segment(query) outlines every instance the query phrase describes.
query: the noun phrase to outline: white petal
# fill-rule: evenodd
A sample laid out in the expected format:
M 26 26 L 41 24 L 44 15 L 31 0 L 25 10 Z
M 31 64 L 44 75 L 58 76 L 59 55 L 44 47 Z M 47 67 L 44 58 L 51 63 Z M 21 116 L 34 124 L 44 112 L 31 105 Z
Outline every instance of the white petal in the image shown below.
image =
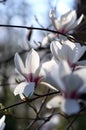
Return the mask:
M 28 53 L 25 64 L 26 68 L 26 71 L 29 73 L 33 73 L 34 74 L 38 68 L 40 63 L 40 61 L 38 53 L 33 49 L 30 49 L 32 50 Z
M 61 63 L 60 61 L 58 72 L 57 76 L 58 74 L 57 82 L 60 89 L 64 91 L 66 90 L 66 86 L 63 80 L 64 77 L 71 74 L 72 70 L 71 69 L 66 61 L 62 61 Z
M 66 32 L 70 31 L 71 27 L 74 23 L 76 21 L 76 18 L 77 18 L 75 10 L 72 11 L 70 11 L 61 16 L 60 20 L 59 20 L 59 22 L 58 22 L 58 20 L 56 20 L 56 27 L 57 27 L 57 31 L 59 29 L 59 30 L 64 30 Z M 59 24 L 58 23 L 59 23 Z M 59 28 L 58 28 L 59 27 Z
M 79 76 L 72 73 L 71 74 L 64 77 L 63 79 L 64 85 L 65 83 L 66 91 L 65 92 L 68 98 L 69 97 L 70 99 L 71 95 L 72 94 L 77 91 L 77 93 L 75 95 L 76 97 L 78 92 L 78 91 L 83 84 L 83 82 L 81 78 Z
M 19 94 L 20 97 L 23 101 L 25 98 L 24 94 L 20 93 L 22 94 Z
M 67 17 L 68 22 L 67 23 L 65 27 L 66 31 L 69 31 L 75 27 L 76 19 L 77 19 L 77 15 L 75 10 L 71 11 L 70 12 L 70 13 Z
M 86 83 L 84 84 L 82 85 L 84 86 L 81 86 L 78 92 L 80 94 L 86 93 Z
M 66 40 L 66 42 L 65 40 L 62 46 L 59 41 L 53 42 L 51 43 L 50 48 L 53 55 L 58 61 L 58 59 L 61 60 L 67 60 L 71 66 L 72 62 L 73 64 L 74 55 L 75 57 L 76 50 L 74 50 L 75 46 L 75 44 L 74 43 L 69 41 L 70 40 Z
M 62 60 L 64 61 L 60 62 L 59 69 L 59 73 L 61 77 L 67 76 L 67 75 L 71 74 L 72 70 L 71 69 L 67 62 L 68 61 Z
M 50 84 L 46 82 L 40 82 L 40 85 L 45 85 L 45 86 L 58 92 L 59 90 Z M 53 83 L 53 85 L 54 85 L 54 84 Z
M 14 90 L 14 94 L 15 96 L 21 93 L 23 93 L 25 86 L 29 83 L 25 82 L 21 82 L 23 83 L 18 84 L 16 88 Z
M 55 89 L 59 88 L 56 86 L 58 86 L 57 82 L 58 74 L 57 76 L 58 68 L 58 63 L 56 63 L 54 59 L 51 60 L 42 64 L 41 68 L 41 72 L 40 72 L 42 76 L 43 74 L 43 80 L 48 83 L 57 88 L 55 88 Z M 50 87 L 50 86 L 49 85 L 49 87 Z
M 77 19 L 76 25 L 79 25 L 84 17 L 83 13 L 78 20 Z
M 63 15 L 62 20 L 63 18 L 63 23 L 64 21 L 64 17 L 66 20 L 65 21 L 65 25 L 64 26 L 66 30 L 66 31 L 70 31 L 70 29 L 72 29 L 75 22 L 76 22 L 77 14 L 76 16 L 76 11 L 74 9 L 73 11 L 69 11 L 67 14 Z
M 49 34 L 43 38 L 43 40 L 41 44 L 42 47 L 47 47 L 56 36 L 56 34 L 52 33 Z
M 69 40 L 67 40 L 64 42 L 61 50 L 61 52 L 59 52 L 60 53 L 60 57 L 66 60 L 69 62 L 69 64 L 72 64 L 75 55 L 75 51 L 74 52 L 75 44 L 73 42 L 71 42 Z M 61 53 L 63 53 L 61 54 Z M 63 54 L 63 55 L 62 55 Z
M 14 59 L 15 65 L 18 71 L 22 74 L 26 73 L 25 72 L 24 64 L 23 64 L 22 60 L 19 55 L 20 54 L 16 53 Z
M 63 99 L 64 98 L 60 96 L 56 96 L 54 97 L 49 101 L 47 102 L 46 107 L 49 109 L 55 108 L 59 108 L 61 105 Z
M 0 119 L 0 130 L 3 130 L 5 126 L 5 117 L 6 119 L 5 115 L 1 117 L 3 118 Z
M 53 55 L 57 60 L 61 59 L 60 55 L 59 57 L 59 52 L 57 51 L 61 51 L 62 47 L 62 46 L 59 41 L 54 41 L 50 44 L 50 48 Z
M 82 46 L 78 43 L 75 43 L 76 47 L 75 46 L 76 52 L 75 56 L 73 62 L 73 63 L 77 62 L 82 56 L 84 54 L 86 50 L 86 46 Z
M 23 82 L 21 83 L 16 87 L 14 91 L 14 95 L 18 95 L 18 93 L 23 100 L 24 95 L 27 97 L 32 95 L 34 91 L 35 83 L 33 82 L 27 83 L 29 82 Z
M 65 99 L 67 100 L 63 100 L 61 106 L 61 110 L 65 113 L 69 115 L 75 114 L 79 112 L 80 110 L 80 106 L 76 100 L 70 99 Z
M 30 82 L 24 89 L 23 95 L 24 94 L 27 98 L 29 95 L 29 97 L 33 95 L 35 86 L 35 83 L 34 82 Z
M 77 65 L 80 65 L 77 67 L 81 66 L 79 67 L 83 67 L 86 66 L 86 60 L 84 60 L 76 62 Z
M 83 83 L 86 83 L 86 68 L 82 68 L 82 69 L 77 70 L 73 73 L 79 76 L 83 81 Z

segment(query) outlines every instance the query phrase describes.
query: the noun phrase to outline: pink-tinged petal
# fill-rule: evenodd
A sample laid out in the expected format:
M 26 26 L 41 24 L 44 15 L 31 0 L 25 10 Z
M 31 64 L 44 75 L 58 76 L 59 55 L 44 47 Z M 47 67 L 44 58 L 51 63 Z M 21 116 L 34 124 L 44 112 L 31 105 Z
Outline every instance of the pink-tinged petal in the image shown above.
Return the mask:
M 70 99 L 65 99 L 67 100 L 62 100 L 61 109 L 62 111 L 68 115 L 77 114 L 80 110 L 80 106 L 76 100 Z
M 3 130 L 4 129 L 6 124 L 5 123 L 5 118 L 6 118 L 4 114 L 0 120 L 0 130 Z
M 15 65 L 18 71 L 22 74 L 26 73 L 25 72 L 24 64 L 23 64 L 22 60 L 19 55 L 20 54 L 16 53 L 14 59 Z
M 23 82 L 21 83 L 15 88 L 14 93 L 15 96 L 19 94 L 21 98 L 22 99 L 29 96 L 33 96 L 32 95 L 34 91 L 35 83 L 33 82 L 27 83 L 29 82 Z M 24 98 L 24 96 L 25 96 L 25 97 Z
M 34 74 L 38 68 L 39 67 L 40 61 L 38 53 L 33 49 L 30 49 L 32 50 L 28 53 L 25 64 L 26 70 L 28 73 L 33 73 Z
M 78 94 L 78 91 L 83 84 L 83 82 L 81 78 L 79 76 L 72 73 L 71 74 L 64 77 L 63 76 L 63 81 L 65 85 L 66 91 L 65 89 L 64 96 L 66 98 L 76 99 Z
M 52 33 L 49 34 L 43 38 L 43 40 L 41 44 L 41 46 L 46 47 L 49 45 L 50 45 L 51 41 L 56 37 L 56 34 Z
M 49 109 L 56 108 L 60 108 L 61 106 L 62 100 L 64 100 L 62 96 L 56 96 L 51 99 L 51 100 L 47 102 L 46 107 Z

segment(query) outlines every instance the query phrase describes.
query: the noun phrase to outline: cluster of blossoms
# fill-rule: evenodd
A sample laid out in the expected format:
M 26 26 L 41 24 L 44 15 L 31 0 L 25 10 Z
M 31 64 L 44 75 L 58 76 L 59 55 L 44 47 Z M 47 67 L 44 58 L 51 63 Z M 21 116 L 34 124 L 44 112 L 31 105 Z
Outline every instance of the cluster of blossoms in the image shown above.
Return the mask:
M 60 108 L 62 112 L 68 115 L 76 114 L 81 110 L 81 106 L 80 103 L 84 100 L 80 97 L 84 94 L 86 94 L 86 60 L 81 60 L 81 59 L 84 54 L 86 50 L 86 46 L 80 44 L 72 41 L 69 41 L 66 36 L 66 38 L 62 37 L 62 34 L 70 34 L 73 29 L 79 25 L 83 18 L 82 14 L 78 20 L 77 21 L 77 16 L 75 10 L 67 12 L 67 13 L 63 15 L 59 18 L 57 18 L 55 14 L 55 10 L 51 10 L 49 15 L 52 23 L 52 28 L 58 32 L 56 33 L 50 33 L 44 37 L 44 38 L 41 43 L 41 46 L 45 48 L 49 46 L 50 46 L 50 52 L 52 56 L 51 60 L 50 61 L 46 61 L 41 63 L 40 57 L 37 51 L 35 51 L 32 47 L 31 49 L 28 53 L 24 64 L 21 58 L 18 53 L 15 54 L 14 59 L 15 66 L 17 70 L 17 71 L 24 79 L 22 82 L 18 84 L 14 90 L 14 95 L 19 95 L 22 100 L 24 100 L 31 97 L 34 93 L 38 85 L 41 87 L 40 83 L 44 83 L 49 89 L 53 89 L 54 91 L 58 91 L 59 89 L 60 94 L 55 96 L 49 101 L 47 102 L 46 106 L 49 110 L 50 109 Z M 1 120 L 0 130 L 3 130 L 5 126 L 4 119 L 5 121 L 5 116 L 3 116 Z M 48 130 L 49 128 L 48 124 L 46 125 L 45 125 L 44 129 Z
M 86 92 L 86 60 L 81 60 L 81 58 L 85 52 L 86 50 L 86 46 L 81 46 L 80 43 L 75 43 L 71 41 L 70 42 L 67 38 L 65 39 L 56 34 L 51 33 L 44 37 L 44 38 L 41 44 L 42 44 L 43 47 L 48 47 L 46 46 L 50 45 L 50 49 L 52 56 L 51 60 L 43 63 L 40 63 L 40 58 L 37 52 L 32 48 L 29 53 L 28 52 L 24 66 L 23 62 L 18 53 L 15 54 L 14 63 L 15 61 L 15 66 L 18 72 L 26 79 L 15 88 L 14 93 L 16 95 L 20 94 L 20 98 L 24 100 L 27 97 L 31 97 L 34 93 L 35 89 L 40 82 L 45 82 L 45 84 L 50 84 L 50 88 L 54 89 L 54 91 L 58 91 L 58 89 L 61 93 L 61 94 L 54 97 L 48 102 L 47 101 L 46 107 L 50 109 L 60 107 L 62 111 L 63 112 L 68 115 L 75 114 L 79 112 L 80 110 L 80 104 L 81 98 L 80 100 L 81 95 L 85 94 Z M 76 11 L 70 11 L 59 18 L 58 19 L 55 15 L 55 10 L 51 10 L 50 13 L 50 18 L 52 22 L 53 27 L 57 30 L 55 31 L 65 34 L 69 33 L 78 25 L 79 25 L 83 18 L 82 14 L 78 20 L 77 19 Z

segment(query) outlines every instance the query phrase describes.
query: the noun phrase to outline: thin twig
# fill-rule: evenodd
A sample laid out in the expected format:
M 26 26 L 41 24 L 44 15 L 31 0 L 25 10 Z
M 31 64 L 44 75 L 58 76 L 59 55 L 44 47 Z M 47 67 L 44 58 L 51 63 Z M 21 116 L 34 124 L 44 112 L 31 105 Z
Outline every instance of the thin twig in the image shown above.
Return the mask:
M 54 93 L 43 94 L 45 95 L 40 95 L 40 97 L 38 96 L 34 98 L 24 101 L 19 102 L 12 105 L 10 105 L 7 107 L 0 109 L 0 111 L 5 111 L 3 110 L 9 109 L 15 107 L 19 105 L 21 105 L 25 103 L 34 101 L 40 98 L 42 98 L 46 96 L 50 96 L 58 93 L 59 92 L 52 92 Z

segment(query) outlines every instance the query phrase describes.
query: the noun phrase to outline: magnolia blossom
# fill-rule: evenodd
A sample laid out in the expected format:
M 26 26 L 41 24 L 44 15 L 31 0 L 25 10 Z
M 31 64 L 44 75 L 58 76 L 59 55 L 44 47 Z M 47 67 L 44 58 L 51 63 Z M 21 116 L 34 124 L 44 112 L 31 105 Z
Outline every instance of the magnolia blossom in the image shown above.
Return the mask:
M 14 59 L 15 65 L 18 71 L 25 79 L 25 81 L 20 83 L 15 89 L 14 92 L 15 95 L 18 95 L 19 94 L 21 99 L 25 99 L 24 98 L 32 95 L 34 91 L 35 87 L 38 83 L 39 81 L 39 80 L 43 77 L 39 76 L 39 71 L 40 61 L 38 53 L 33 49 L 28 53 L 28 54 L 26 58 L 25 65 L 25 67 L 23 63 L 23 62 L 18 53 L 16 53 Z
M 74 43 L 68 40 L 64 41 L 64 43 L 62 44 L 58 41 L 53 41 L 50 46 L 51 50 L 52 53 L 56 60 L 62 61 L 60 60 L 66 60 L 69 64 L 72 68 L 73 67 L 77 64 L 83 64 L 83 61 L 79 61 L 80 58 L 82 57 L 86 50 L 86 46 L 82 46 L 78 43 Z M 84 64 L 86 64 L 86 60 L 84 60 Z
M 82 20 L 84 16 L 83 13 L 77 21 L 77 15 L 75 10 L 70 11 L 66 13 L 60 17 L 56 17 L 55 10 L 51 9 L 50 12 L 50 14 L 49 15 L 53 25 L 56 30 L 57 31 L 61 33 L 65 34 L 72 30 L 81 23 Z M 51 41 L 55 39 L 58 35 L 54 33 L 51 33 L 46 36 L 44 38 L 42 42 L 42 46 L 46 47 L 49 43 L 50 44 Z
M 49 71 L 49 70 L 47 71 L 46 69 L 45 73 L 49 76 L 47 77 L 51 76 L 50 77 L 55 84 L 57 84 L 57 91 L 58 89 L 60 90 L 62 95 L 55 96 L 55 97 L 50 100 L 47 104 L 47 108 L 54 108 L 61 107 L 61 110 L 65 113 L 69 115 L 74 114 L 80 111 L 80 106 L 78 100 L 81 94 L 86 93 L 86 68 L 77 70 L 77 71 L 72 72 L 71 68 L 70 67 L 66 61 L 65 60 L 63 61 L 57 65 L 58 67 L 57 75 L 56 77 L 56 73 L 53 68 L 53 70 L 51 70 L 50 69 L 51 74 L 47 72 Z M 52 73 L 55 73 L 55 78 L 54 77 L 52 74 Z M 85 73 L 83 77 L 83 73 L 83 72 Z M 78 76 L 81 74 L 82 76 Z M 54 71 L 55 72 L 51 72 L 53 71 Z
M 5 118 L 6 118 L 4 114 L 0 120 L 0 130 L 4 130 L 6 124 L 5 123 Z
M 69 32 L 69 31 L 74 29 L 74 28 L 80 24 L 84 16 L 83 17 L 83 13 L 77 21 L 77 15 L 75 10 L 70 11 L 66 13 L 60 17 L 57 18 L 55 12 L 56 11 L 51 9 L 50 11 L 50 15 L 49 15 L 52 22 L 56 30 L 65 34 L 65 33 Z

